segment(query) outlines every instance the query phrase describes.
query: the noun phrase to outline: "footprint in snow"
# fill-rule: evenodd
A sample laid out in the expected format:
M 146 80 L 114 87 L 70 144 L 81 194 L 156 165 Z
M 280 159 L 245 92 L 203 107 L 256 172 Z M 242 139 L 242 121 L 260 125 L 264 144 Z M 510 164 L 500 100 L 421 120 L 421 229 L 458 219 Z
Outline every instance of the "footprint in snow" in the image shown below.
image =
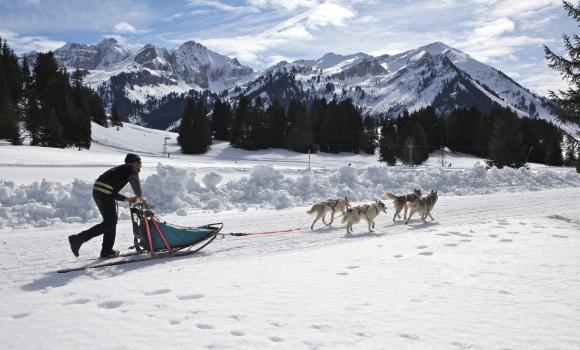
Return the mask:
M 234 330 L 235 331 L 231 331 L 230 334 L 234 336 L 244 336 L 245 334 L 243 332 Z
M 345 276 L 349 274 L 346 272 L 338 272 L 337 275 Z
M 30 313 L 16 313 L 18 314 L 13 314 L 10 316 L 14 319 L 20 319 L 26 317 L 30 315 Z
M 328 325 L 311 325 L 310 327 L 315 329 L 318 330 L 322 331 L 325 330 L 330 330 L 332 327 Z
M 448 236 L 451 234 L 443 233 L 438 233 L 435 235 L 442 236 Z
M 567 238 L 570 236 L 560 235 L 552 235 L 552 237 L 559 238 Z
M 404 333 L 400 334 L 400 336 L 401 337 L 411 340 L 418 340 L 420 338 L 419 336 L 414 334 L 409 334 Z
M 213 329 L 214 327 L 208 324 L 196 324 L 196 327 L 200 329 L 208 330 L 209 329 Z
M 369 337 L 367 338 L 373 337 L 373 335 L 368 333 L 362 332 L 358 332 L 354 334 L 357 336 L 362 337 Z
M 458 245 L 455 243 L 448 243 L 443 245 L 451 247 L 455 247 Z
M 282 342 L 283 340 L 283 338 L 275 336 L 271 336 L 273 337 L 269 337 L 268 339 L 273 342 Z
M 462 239 L 458 241 L 462 242 L 471 242 L 471 240 L 469 239 Z
M 416 247 L 418 249 L 424 249 L 428 247 L 429 246 L 424 245 L 421 245 Z
M 426 251 L 424 252 L 420 252 L 419 255 L 428 256 L 434 255 L 433 254 L 433 252 Z
M 151 291 L 149 292 L 145 292 L 144 295 L 147 296 L 151 296 L 165 294 L 170 292 L 172 290 L 170 289 L 160 289 L 158 290 Z
M 176 325 L 180 324 L 180 321 L 178 320 L 170 320 L 169 323 L 171 325 Z
M 494 234 L 491 234 L 487 236 L 494 238 L 497 238 L 498 236 Z
M 510 239 L 501 239 L 498 241 L 503 242 L 507 242 L 505 243 L 510 242 L 514 241 L 511 239 Z
M 192 294 L 190 295 L 185 295 L 177 296 L 176 298 L 180 300 L 186 300 L 199 299 L 204 297 L 204 294 Z
M 508 295 L 512 295 L 512 293 L 508 291 L 504 290 L 498 290 L 498 293 L 501 294 Z
M 509 231 L 506 233 L 513 234 L 519 234 L 519 232 L 515 231 Z
M 82 298 L 80 299 L 78 299 L 71 301 L 66 302 L 61 305 L 72 305 L 81 304 L 85 304 L 90 302 L 90 299 Z
M 451 342 L 450 344 L 461 348 L 464 349 L 469 349 L 473 347 L 471 344 L 465 343 L 455 342 Z
M 229 317 L 238 321 L 240 321 L 246 318 L 247 318 L 247 316 L 241 315 L 230 315 Z
M 361 266 L 354 265 L 352 265 L 350 266 L 345 267 L 348 269 L 356 269 L 360 267 Z
M 97 307 L 108 309 L 114 309 L 119 307 L 125 302 L 121 301 L 108 301 L 97 305 L 99 306 Z
M 396 254 L 398 255 L 394 255 L 395 258 L 400 258 L 404 255 Z

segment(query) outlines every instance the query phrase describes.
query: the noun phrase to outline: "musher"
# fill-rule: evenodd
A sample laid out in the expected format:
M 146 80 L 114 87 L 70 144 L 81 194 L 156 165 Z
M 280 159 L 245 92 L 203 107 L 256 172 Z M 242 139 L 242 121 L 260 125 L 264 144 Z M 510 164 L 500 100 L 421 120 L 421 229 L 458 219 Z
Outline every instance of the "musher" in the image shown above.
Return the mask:
M 119 251 L 113 249 L 116 235 L 116 227 L 118 219 L 117 209 L 115 201 L 125 201 L 131 203 L 138 201 L 146 202 L 146 198 L 142 196 L 139 175 L 142 166 L 140 156 L 130 153 L 125 156 L 125 164 L 117 166 L 108 170 L 100 176 L 96 181 L 93 188 L 93 198 L 103 218 L 102 222 L 81 233 L 72 235 L 68 237 L 70 247 L 74 255 L 78 257 L 80 248 L 82 244 L 97 236 L 103 234 L 103 240 L 100 258 L 111 258 L 119 255 Z M 135 196 L 131 197 L 126 197 L 118 192 L 129 182 L 134 192 Z

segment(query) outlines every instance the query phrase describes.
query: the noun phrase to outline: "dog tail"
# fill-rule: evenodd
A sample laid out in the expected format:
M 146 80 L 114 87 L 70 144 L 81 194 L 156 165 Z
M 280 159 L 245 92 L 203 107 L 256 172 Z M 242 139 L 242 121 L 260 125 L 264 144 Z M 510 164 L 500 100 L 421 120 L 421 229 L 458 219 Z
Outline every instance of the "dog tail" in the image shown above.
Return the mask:
M 398 197 L 394 194 L 390 192 L 386 192 L 385 194 L 389 199 L 394 200 Z
M 311 209 L 306 212 L 307 214 L 311 214 L 315 212 L 316 204 L 314 204 L 311 208 Z
M 348 220 L 349 214 L 352 213 L 352 209 L 347 209 L 345 213 L 342 217 L 342 220 L 341 221 L 343 224 L 347 222 Z

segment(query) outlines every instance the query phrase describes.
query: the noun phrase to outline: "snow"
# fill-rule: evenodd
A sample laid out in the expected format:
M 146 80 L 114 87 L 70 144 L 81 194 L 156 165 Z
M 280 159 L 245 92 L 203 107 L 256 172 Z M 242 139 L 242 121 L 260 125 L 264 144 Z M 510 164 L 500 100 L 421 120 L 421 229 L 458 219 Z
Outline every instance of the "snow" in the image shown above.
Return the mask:
M 86 348 L 95 349 L 127 348 L 136 349 L 216 348 L 225 349 L 508 349 L 579 349 L 580 294 L 579 223 L 580 176 L 568 168 L 553 168 L 532 164 L 531 170 L 485 169 L 476 157 L 444 152 L 444 168 L 437 152 L 423 167 L 386 167 L 376 161 L 378 156 L 313 154 L 309 169 L 306 155 L 280 150 L 245 152 L 217 142 L 207 154 L 196 156 L 179 155 L 174 134 L 127 124 L 121 129 L 93 127 L 94 144 L 91 150 L 57 149 L 0 144 L 0 266 L 0 335 L 6 349 Z M 143 155 L 142 188 L 164 220 L 178 225 L 191 226 L 223 221 L 225 233 L 297 229 L 286 233 L 243 237 L 223 236 L 197 254 L 181 258 L 163 259 L 65 274 L 54 273 L 60 268 L 92 263 L 100 250 L 100 237 L 83 245 L 79 259 L 69 251 L 67 236 L 85 229 L 99 221 L 91 196 L 92 181 L 104 170 L 119 163 L 129 150 Z M 313 218 L 305 213 L 314 201 L 345 195 L 355 204 L 381 199 L 387 203 L 387 213 L 377 217 L 375 233 L 369 233 L 364 222 L 354 226 L 355 233 L 348 236 L 338 217 L 330 228 L 318 224 L 312 232 L 309 227 Z M 415 217 L 408 225 L 392 220 L 393 208 L 383 192 L 406 193 L 416 188 L 439 190 L 440 197 L 432 213 L 436 220 L 425 224 Z M 127 207 L 120 204 L 116 248 L 124 251 L 133 242 Z M 171 158 L 162 155 L 166 135 Z

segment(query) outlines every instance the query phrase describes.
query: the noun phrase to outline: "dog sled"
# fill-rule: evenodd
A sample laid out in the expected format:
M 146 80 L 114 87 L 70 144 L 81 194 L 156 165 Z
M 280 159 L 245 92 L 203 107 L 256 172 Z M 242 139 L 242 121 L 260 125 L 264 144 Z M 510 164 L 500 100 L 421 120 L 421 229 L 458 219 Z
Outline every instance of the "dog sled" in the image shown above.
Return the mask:
M 183 250 L 191 251 L 192 248 L 196 248 L 193 252 L 199 251 L 212 242 L 217 236 L 223 227 L 223 223 L 214 223 L 202 226 L 194 227 L 183 227 L 168 223 L 162 220 L 153 213 L 152 209 L 143 203 L 140 203 L 130 207 L 134 238 L 134 248 L 138 253 L 147 252 L 153 255 L 159 252 L 175 252 Z
M 216 223 L 195 227 L 184 227 L 168 223 L 158 217 L 152 210 L 153 208 L 143 203 L 138 203 L 130 207 L 134 241 L 133 252 L 125 253 L 118 256 L 122 260 L 103 261 L 78 267 L 57 270 L 58 274 L 89 269 L 113 266 L 144 261 L 156 258 L 175 257 L 189 255 L 199 251 L 211 243 L 219 235 L 223 227 L 223 223 Z

